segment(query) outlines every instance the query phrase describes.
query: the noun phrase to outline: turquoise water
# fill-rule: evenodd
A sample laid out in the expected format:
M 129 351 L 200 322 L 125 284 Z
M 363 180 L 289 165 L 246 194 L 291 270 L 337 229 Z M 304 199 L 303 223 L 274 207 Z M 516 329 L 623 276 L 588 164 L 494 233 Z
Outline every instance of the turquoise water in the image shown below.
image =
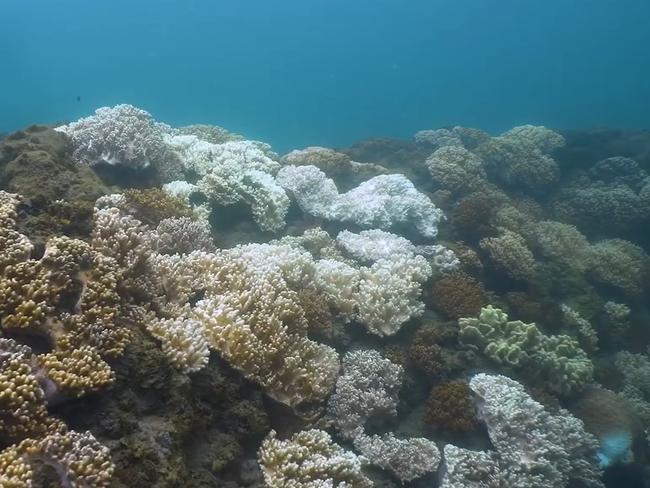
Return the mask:
M 603 126 L 650 128 L 650 62 L 646 46 L 650 45 L 650 3 L 646 0 L 547 0 L 410 0 L 212 1 L 128 0 L 2 0 L 0 38 L 0 132 L 14 130 L 29 123 L 73 119 L 92 112 L 96 107 L 124 102 L 139 106 L 173 125 L 201 122 L 218 124 L 268 142 L 280 150 L 312 144 L 340 146 L 368 136 L 409 136 L 421 128 L 455 124 L 474 126 L 497 132 L 525 122 L 560 128 Z

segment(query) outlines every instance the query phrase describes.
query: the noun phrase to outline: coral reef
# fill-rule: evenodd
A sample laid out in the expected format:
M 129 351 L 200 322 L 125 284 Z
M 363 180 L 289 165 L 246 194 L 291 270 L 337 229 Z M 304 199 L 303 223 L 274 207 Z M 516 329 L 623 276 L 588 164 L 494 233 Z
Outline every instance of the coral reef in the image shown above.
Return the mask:
M 485 292 L 479 282 L 473 278 L 461 272 L 446 275 L 442 277 L 433 284 L 431 295 L 431 301 L 435 309 L 439 310 L 448 317 L 456 319 L 469 316 L 477 315 L 480 311 L 482 307 L 486 305 L 487 299 Z

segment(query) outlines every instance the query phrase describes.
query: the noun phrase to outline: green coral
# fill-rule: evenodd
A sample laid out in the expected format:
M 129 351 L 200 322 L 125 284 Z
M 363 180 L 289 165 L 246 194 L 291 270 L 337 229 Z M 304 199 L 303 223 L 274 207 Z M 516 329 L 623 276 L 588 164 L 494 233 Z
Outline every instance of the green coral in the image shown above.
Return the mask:
M 521 321 L 509 321 L 506 313 L 490 305 L 482 309 L 478 318 L 463 318 L 459 320 L 461 342 L 478 350 L 496 363 L 532 374 L 536 380 L 543 382 L 547 388 L 558 393 L 567 394 L 577 391 L 592 380 L 593 372 L 593 365 L 586 353 L 581 349 L 577 341 L 567 335 L 546 336 L 540 331 L 535 323 L 525 323 Z

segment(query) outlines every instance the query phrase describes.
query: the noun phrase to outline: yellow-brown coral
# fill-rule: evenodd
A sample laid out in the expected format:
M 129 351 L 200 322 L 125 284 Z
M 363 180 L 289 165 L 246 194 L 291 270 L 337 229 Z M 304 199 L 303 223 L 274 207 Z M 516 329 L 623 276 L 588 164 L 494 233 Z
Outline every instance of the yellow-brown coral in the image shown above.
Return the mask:
M 80 433 L 72 431 L 65 433 L 54 433 L 37 440 L 27 439 L 16 445 L 6 449 L 0 455 L 0 486 L 11 488 L 32 488 L 39 478 L 45 477 L 49 486 L 63 486 L 71 488 L 106 488 L 110 485 L 114 470 L 114 466 L 110 458 L 110 452 L 95 439 L 90 432 Z
M 187 204 L 183 198 L 171 195 L 163 190 L 158 188 L 149 188 L 147 189 L 130 189 L 124 192 L 124 195 L 129 212 L 139 220 L 150 225 L 156 225 L 166 218 L 193 217 L 193 213 L 191 207 Z

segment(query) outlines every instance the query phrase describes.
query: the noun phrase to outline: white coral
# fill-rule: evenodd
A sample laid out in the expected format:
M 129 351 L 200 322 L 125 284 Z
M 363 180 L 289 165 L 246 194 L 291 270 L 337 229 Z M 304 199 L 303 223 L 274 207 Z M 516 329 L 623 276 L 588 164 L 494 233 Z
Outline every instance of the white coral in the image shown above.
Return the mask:
M 442 212 L 423 194 L 417 191 L 413 185 L 405 176 L 396 174 L 376 176 L 345 193 L 339 194 L 334 182 L 315 166 L 286 166 L 279 171 L 276 178 L 281 187 L 293 194 L 302 210 L 310 215 L 331 220 L 351 222 L 364 227 L 372 227 L 387 229 L 396 224 L 412 224 L 423 236 L 431 238 L 436 237 L 438 223 L 443 217 Z

